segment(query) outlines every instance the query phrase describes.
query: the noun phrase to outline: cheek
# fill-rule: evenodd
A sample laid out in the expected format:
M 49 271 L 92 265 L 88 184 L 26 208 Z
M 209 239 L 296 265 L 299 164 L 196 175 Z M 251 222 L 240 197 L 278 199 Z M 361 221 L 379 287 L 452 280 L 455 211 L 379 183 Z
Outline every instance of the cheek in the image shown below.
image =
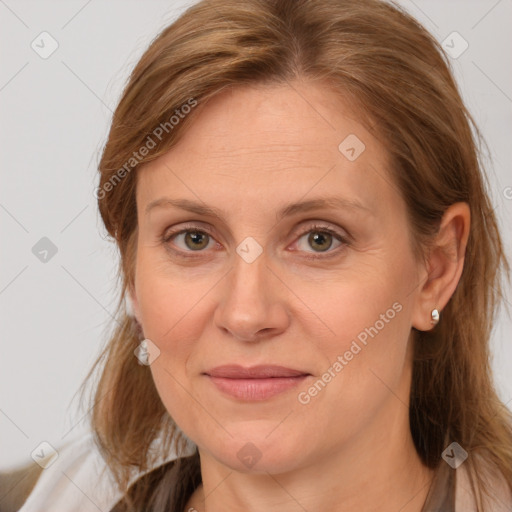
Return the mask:
M 334 300 L 332 293 L 329 302 L 325 304 L 324 310 L 334 333 L 329 352 L 339 353 L 349 350 L 356 343 L 364 350 L 376 355 L 397 345 L 398 340 L 404 341 L 401 335 L 404 316 L 404 302 L 401 294 L 372 286 L 365 287 L 359 282 L 355 287 L 345 287 Z
M 344 273 L 343 280 L 325 287 L 323 293 L 310 289 L 309 296 L 320 318 L 330 329 L 329 333 L 317 338 L 318 353 L 323 355 L 324 366 L 316 389 L 304 389 L 306 402 L 309 396 L 319 404 L 334 401 L 339 405 L 331 414 L 345 414 L 348 410 L 356 415 L 369 411 L 391 393 L 388 389 L 398 389 L 404 376 L 410 330 L 410 316 L 411 298 L 409 281 L 412 268 L 404 259 L 401 265 L 384 266 L 375 271 Z
M 206 272 L 198 273 L 194 268 L 185 268 L 170 264 L 165 255 L 165 251 L 152 250 L 147 252 L 141 251 L 137 262 L 136 279 L 136 289 L 144 332 L 145 336 L 161 346 L 161 350 L 166 350 L 173 340 L 187 338 L 200 330 L 200 325 L 197 321 L 198 316 L 197 312 L 208 302 L 208 291 L 214 287 L 216 276 Z M 195 318 L 195 322 L 190 321 L 191 316 Z
M 170 273 L 170 264 L 164 265 L 154 259 L 141 257 L 138 263 L 136 277 L 136 288 L 144 336 L 156 344 L 160 352 L 157 358 L 149 367 L 159 395 L 164 405 L 173 419 L 188 432 L 194 432 L 194 427 L 200 420 L 205 411 L 194 407 L 198 402 L 190 396 L 197 394 L 190 386 L 191 369 L 189 363 L 208 320 L 212 316 L 211 301 L 205 291 L 212 289 L 215 282 L 210 274 L 191 277 L 188 269 Z
M 160 399 L 171 418 L 187 436 L 195 442 L 203 436 L 201 426 L 208 422 L 209 417 L 204 414 L 209 410 L 208 403 L 193 390 L 187 380 L 187 375 L 183 373 L 183 366 L 178 359 L 182 356 L 162 351 L 160 357 L 154 361 L 150 367 L 154 383 Z

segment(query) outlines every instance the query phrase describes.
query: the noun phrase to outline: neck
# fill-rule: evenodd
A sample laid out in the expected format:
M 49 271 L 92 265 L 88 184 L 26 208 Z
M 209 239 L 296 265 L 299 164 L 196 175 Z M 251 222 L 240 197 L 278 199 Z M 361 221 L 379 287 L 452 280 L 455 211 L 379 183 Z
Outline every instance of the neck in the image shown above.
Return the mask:
M 269 512 L 298 511 L 318 512 L 328 510 L 339 512 L 369 511 L 390 512 L 421 512 L 428 493 L 434 472 L 423 465 L 415 449 L 409 426 L 407 410 L 402 402 L 390 393 L 391 403 L 381 409 L 382 415 L 355 439 L 333 452 L 291 472 L 276 474 L 239 473 L 228 468 L 206 453 L 201 453 L 201 471 L 203 483 L 192 496 L 185 510 L 192 508 L 200 512 L 237 512 L 241 510 L 249 512 L 265 510 Z

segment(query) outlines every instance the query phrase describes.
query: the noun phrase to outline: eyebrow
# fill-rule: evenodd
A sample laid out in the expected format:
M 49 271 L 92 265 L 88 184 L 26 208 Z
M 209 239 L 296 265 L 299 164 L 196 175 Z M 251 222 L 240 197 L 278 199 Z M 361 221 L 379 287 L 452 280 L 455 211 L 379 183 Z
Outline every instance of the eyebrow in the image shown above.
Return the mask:
M 328 197 L 303 201 L 289 204 L 279 211 L 276 218 L 279 220 L 292 215 L 318 209 L 341 209 L 353 211 L 360 211 L 372 213 L 371 210 L 356 200 L 350 200 L 338 197 Z M 222 210 L 202 204 L 198 202 L 186 199 L 175 199 L 167 197 L 162 197 L 151 202 L 146 206 L 145 211 L 146 216 L 151 211 L 157 208 L 166 208 L 173 207 L 185 210 L 198 215 L 214 217 L 220 219 L 227 216 Z

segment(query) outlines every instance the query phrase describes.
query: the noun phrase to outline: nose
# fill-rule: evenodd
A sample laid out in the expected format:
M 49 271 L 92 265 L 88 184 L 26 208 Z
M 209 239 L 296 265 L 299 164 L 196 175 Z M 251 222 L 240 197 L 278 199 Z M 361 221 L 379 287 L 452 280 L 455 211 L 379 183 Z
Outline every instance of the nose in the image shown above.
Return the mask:
M 264 253 L 251 263 L 246 262 L 243 258 L 237 256 L 232 269 L 223 281 L 222 296 L 215 311 L 214 317 L 215 325 L 229 335 L 240 341 L 258 341 L 271 338 L 285 331 L 289 324 L 289 316 L 285 300 L 286 289 L 268 266 L 266 257 Z

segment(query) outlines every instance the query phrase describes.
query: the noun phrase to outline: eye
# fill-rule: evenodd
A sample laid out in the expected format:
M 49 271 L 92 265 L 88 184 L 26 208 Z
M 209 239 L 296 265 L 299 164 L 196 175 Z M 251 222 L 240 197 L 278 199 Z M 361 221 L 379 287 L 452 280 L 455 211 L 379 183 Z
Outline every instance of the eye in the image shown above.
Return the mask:
M 348 241 L 344 236 L 328 227 L 324 226 L 317 225 L 313 226 L 309 226 L 307 230 L 301 232 L 303 233 L 300 237 L 297 242 L 298 249 L 310 254 L 327 253 L 337 253 L 336 249 L 344 245 L 348 245 Z M 321 255 L 317 256 L 313 255 L 308 258 L 321 258 Z M 308 250 L 310 247 L 313 251 Z M 334 250 L 329 250 L 334 247 Z
M 169 232 L 165 234 L 162 241 L 166 244 L 169 244 L 172 240 L 174 245 L 177 245 L 181 252 L 200 252 L 214 243 L 214 239 L 206 231 L 191 227 L 189 228 L 183 229 L 177 232 Z

